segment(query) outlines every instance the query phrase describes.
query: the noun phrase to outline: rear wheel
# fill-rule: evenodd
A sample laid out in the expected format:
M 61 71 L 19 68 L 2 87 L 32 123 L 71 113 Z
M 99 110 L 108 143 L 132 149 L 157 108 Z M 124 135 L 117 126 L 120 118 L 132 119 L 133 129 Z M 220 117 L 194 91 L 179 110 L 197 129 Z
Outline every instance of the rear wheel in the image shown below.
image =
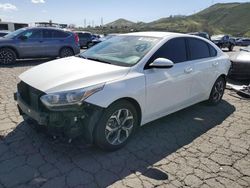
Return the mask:
M 230 45 L 229 47 L 229 51 L 233 51 L 234 45 Z
M 98 124 L 95 130 L 95 143 L 100 147 L 105 150 L 107 150 L 111 151 L 116 150 L 122 147 L 128 142 L 135 130 L 138 124 L 138 116 L 135 107 L 130 103 L 126 101 L 120 101 L 113 104 L 105 110 L 103 115 Z
M 67 47 L 65 47 L 61 49 L 59 55 L 60 59 L 61 58 L 72 56 L 74 55 L 74 53 L 72 49 Z
M 11 49 L 7 48 L 3 48 L 1 49 L 0 50 L 0 64 L 8 65 L 13 64 L 16 62 L 16 53 Z
M 208 102 L 209 104 L 213 105 L 217 105 L 222 99 L 224 93 L 226 82 L 224 78 L 223 77 L 219 77 L 214 84 L 211 92 L 210 95 Z

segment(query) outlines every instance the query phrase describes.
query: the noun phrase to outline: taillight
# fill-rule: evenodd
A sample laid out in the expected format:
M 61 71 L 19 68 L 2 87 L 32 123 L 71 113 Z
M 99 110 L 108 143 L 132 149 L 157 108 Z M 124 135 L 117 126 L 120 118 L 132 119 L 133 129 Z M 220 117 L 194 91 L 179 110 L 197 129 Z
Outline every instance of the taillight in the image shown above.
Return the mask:
M 75 41 L 78 45 L 79 41 L 79 37 L 75 32 L 74 34 Z

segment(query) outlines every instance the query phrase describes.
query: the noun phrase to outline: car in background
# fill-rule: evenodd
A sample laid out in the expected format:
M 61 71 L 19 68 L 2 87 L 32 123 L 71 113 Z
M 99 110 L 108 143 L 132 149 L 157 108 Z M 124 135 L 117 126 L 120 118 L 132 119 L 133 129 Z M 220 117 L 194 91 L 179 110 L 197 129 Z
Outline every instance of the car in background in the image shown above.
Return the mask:
M 192 33 L 188 33 L 188 34 L 202 37 L 206 39 L 210 40 L 210 35 L 208 33 L 204 32 L 194 32 Z
M 44 27 L 45 28 L 39 27 L 29 27 L 27 28 L 23 28 L 10 33 L 1 38 L 0 39 L 0 64 L 11 64 L 15 63 L 16 59 L 34 58 L 49 57 L 61 57 L 61 58 L 75 55 L 80 53 L 79 43 L 79 39 L 77 35 L 73 33 L 68 31 L 64 31 L 60 29 Z
M 249 46 L 250 44 L 250 38 L 243 38 L 238 40 L 237 41 L 237 45 L 242 46 Z
M 235 54 L 230 57 L 231 63 L 232 61 L 231 67 L 229 73 L 229 77 L 240 80 L 250 80 L 250 46 L 240 49 L 240 51 L 235 53 Z
M 106 35 L 106 36 L 94 39 L 92 41 L 90 45 L 90 47 L 95 45 L 99 43 L 109 39 L 113 37 L 119 35 L 117 34 L 110 34 Z
M 233 39 L 228 35 L 213 35 L 211 38 L 212 41 L 220 48 L 228 48 L 229 52 L 230 50 L 231 52 L 236 44 L 236 41 Z
M 100 35 L 96 34 L 92 34 L 92 40 L 97 39 L 101 38 L 100 37 Z
M 2 37 L 10 33 L 10 31 L 1 30 L 0 33 L 0 37 Z
M 87 48 L 91 47 L 90 45 L 92 41 L 93 38 L 91 37 L 93 37 L 91 33 L 89 32 L 80 31 L 76 31 L 74 32 L 78 35 L 79 39 L 79 43 L 81 48 L 87 47 Z
M 23 73 L 19 77 L 18 91 L 15 95 L 20 113 L 33 119 L 53 134 L 61 134 L 71 139 L 79 137 L 84 138 L 89 143 L 94 143 L 104 150 L 116 150 L 124 146 L 135 132 L 136 128 L 157 119 L 202 101 L 206 101 L 212 105 L 218 105 L 222 99 L 226 83 L 226 77 L 231 64 L 227 55 L 220 50 L 216 45 L 209 41 L 200 37 L 176 33 L 160 32 L 136 32 L 113 37 L 94 46 L 77 56 L 55 60 L 32 68 Z

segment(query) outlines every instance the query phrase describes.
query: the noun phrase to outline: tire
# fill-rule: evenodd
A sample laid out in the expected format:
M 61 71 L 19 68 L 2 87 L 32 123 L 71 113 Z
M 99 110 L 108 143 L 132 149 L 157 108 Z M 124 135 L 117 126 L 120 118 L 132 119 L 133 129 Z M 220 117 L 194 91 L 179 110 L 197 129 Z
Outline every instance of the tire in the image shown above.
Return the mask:
M 74 53 L 72 49 L 68 47 L 65 47 L 61 49 L 59 53 L 59 57 L 62 58 L 72 56 L 74 55 Z
M 16 53 L 11 49 L 7 48 L 4 48 L 0 49 L 0 64 L 5 65 L 10 65 L 15 63 L 16 61 Z
M 94 43 L 90 42 L 88 43 L 87 44 L 87 49 L 91 48 L 93 45 L 93 44 Z
M 230 50 L 228 51 L 233 51 L 234 45 L 230 45 L 228 49 Z
M 104 112 L 99 122 L 96 127 L 94 132 L 94 136 L 95 144 L 101 148 L 102 149 L 108 151 L 113 151 L 119 149 L 125 145 L 126 145 L 128 141 L 129 141 L 135 130 L 138 125 L 138 115 L 136 110 L 134 106 L 129 102 L 125 100 L 124 100 L 113 103 L 109 106 Z
M 211 91 L 210 96 L 208 100 L 208 104 L 212 105 L 216 105 L 220 103 L 222 99 L 224 92 L 226 84 L 226 82 L 224 78 L 223 77 L 219 77 L 215 82 Z

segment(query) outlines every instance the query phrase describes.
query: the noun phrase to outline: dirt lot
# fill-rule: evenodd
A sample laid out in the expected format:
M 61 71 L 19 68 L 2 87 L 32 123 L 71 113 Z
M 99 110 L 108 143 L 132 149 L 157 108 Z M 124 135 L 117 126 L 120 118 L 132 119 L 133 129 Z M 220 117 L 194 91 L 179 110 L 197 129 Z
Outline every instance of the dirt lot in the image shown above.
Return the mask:
M 96 187 L 163 187 L 218 187 L 250 187 L 250 101 L 243 100 L 232 96 L 230 91 L 226 91 L 222 103 L 215 107 L 208 106 L 203 103 L 198 104 L 153 122 L 139 129 L 136 135 L 126 147 L 116 152 L 108 153 L 101 151 L 97 148 L 85 145 L 79 141 L 74 141 L 70 144 L 55 140 L 42 132 L 35 131 L 18 113 L 13 97 L 18 79 L 18 75 L 29 68 L 47 60 L 21 61 L 18 65 L 10 67 L 0 67 L 0 188 L 5 187 L 85 187 L 89 188 Z

